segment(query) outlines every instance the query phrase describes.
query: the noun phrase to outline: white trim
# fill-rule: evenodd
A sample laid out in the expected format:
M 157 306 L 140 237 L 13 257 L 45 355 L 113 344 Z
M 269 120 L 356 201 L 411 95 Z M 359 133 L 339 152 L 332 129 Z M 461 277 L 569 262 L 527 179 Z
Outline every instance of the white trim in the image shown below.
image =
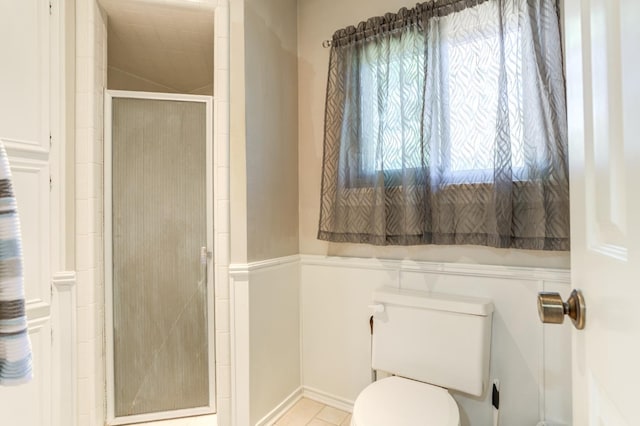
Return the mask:
M 389 259 L 364 258 L 348 257 L 313 255 L 306 255 L 300 254 L 301 265 L 307 265 L 330 266 L 348 268 L 365 268 L 371 270 L 397 270 L 401 261 Z
M 249 274 L 248 264 L 230 264 L 228 270 L 230 282 L 230 285 L 233 285 L 233 280 L 240 281 L 244 281 L 248 280 Z
M 187 416 L 176 419 L 170 420 L 161 420 L 157 422 L 153 421 L 138 423 L 134 424 L 137 426 L 190 426 L 195 424 L 199 425 L 216 426 L 221 426 L 218 422 L 218 414 L 204 414 L 206 415 Z
M 215 245 L 214 236 L 215 231 L 214 224 L 215 207 L 214 200 L 214 192 L 215 184 L 214 179 L 215 149 L 214 151 L 213 119 L 215 102 L 213 97 L 209 96 L 188 95 L 188 99 L 198 99 L 204 102 L 206 106 L 205 120 L 206 124 L 205 168 L 206 216 L 206 244 L 207 248 L 206 269 L 207 326 L 209 361 L 208 365 L 209 379 L 209 408 L 214 414 L 217 410 L 217 386 L 216 379 L 217 375 L 216 348 L 215 305 L 215 266 L 213 255 Z
M 228 267 L 230 256 L 230 205 L 229 201 L 230 195 L 230 127 L 229 118 L 230 114 L 229 79 L 230 73 L 229 64 L 230 8 L 229 0 L 216 0 L 214 30 L 215 46 L 220 48 L 214 49 L 213 92 L 216 96 L 214 104 L 214 148 L 214 179 L 215 183 L 214 192 L 215 197 L 214 216 L 216 243 L 214 258 L 217 279 L 216 284 L 218 291 L 215 295 L 217 307 L 227 308 L 228 315 L 232 314 L 232 307 L 230 303 L 230 278 L 228 274 Z M 218 388 L 219 398 L 217 408 L 218 422 L 220 426 L 234 426 L 233 413 L 232 383 L 220 382 Z M 231 318 L 227 317 L 224 325 L 219 323 L 216 333 L 217 348 L 222 352 L 226 350 L 231 356 L 233 333 L 231 329 Z M 232 364 L 233 357 L 216 366 L 227 375 L 231 375 L 230 381 L 233 381 L 233 366 L 223 364 L 227 362 Z
M 77 327 L 76 280 L 76 275 L 74 271 L 66 271 L 54 274 L 52 280 L 54 290 L 52 304 L 52 359 L 53 371 L 52 414 L 53 420 L 52 424 L 60 426 L 74 426 L 76 421 L 77 375 L 77 338 L 76 331 Z
M 32 250 L 38 250 L 39 262 L 36 266 L 37 276 L 37 284 L 32 290 L 26 294 L 26 305 L 28 318 L 33 318 L 37 315 L 49 316 L 51 300 L 51 276 L 49 271 L 58 269 L 58 265 L 52 265 L 51 254 L 53 250 L 52 243 L 56 233 L 62 231 L 52 226 L 51 220 L 52 211 L 51 202 L 51 193 L 49 189 L 50 163 L 46 159 L 40 160 L 14 156 L 8 151 L 8 158 L 15 183 L 18 172 L 29 174 L 38 180 L 37 189 L 37 212 L 38 218 L 36 222 L 26 226 L 38 226 L 38 247 Z M 19 204 L 19 209 L 28 208 L 31 206 Z M 18 202 L 20 203 L 20 197 L 18 193 Z M 23 228 L 26 223 L 22 223 Z
M 113 328 L 113 288 L 112 254 L 112 176 L 111 172 L 112 158 L 111 144 L 112 140 L 112 97 L 105 90 L 104 103 L 104 121 L 103 129 L 104 133 L 103 148 L 103 213 L 104 275 L 104 312 L 105 354 L 104 358 L 105 366 L 106 396 L 106 423 L 110 424 L 115 419 L 114 406 L 114 367 L 113 363 L 114 355 L 113 347 L 114 343 Z
M 250 424 L 249 420 L 250 384 L 249 380 L 250 360 L 249 333 L 250 329 L 249 320 L 249 274 L 247 270 L 239 274 L 230 274 L 230 331 L 231 379 L 231 425 L 238 426 L 246 426 Z
M 48 161 L 50 153 L 49 151 L 39 146 L 31 146 L 33 145 L 30 141 L 26 140 L 11 139 L 7 138 L 1 138 L 8 154 L 21 157 L 32 158 L 36 160 Z
M 247 273 L 262 270 L 271 269 L 280 266 L 296 263 L 300 261 L 300 255 L 291 255 L 282 257 L 264 260 L 243 264 L 229 264 L 229 274 L 235 277 L 242 276 Z
M 110 90 L 105 90 L 105 99 L 107 95 L 113 98 L 143 99 L 152 100 L 170 100 L 192 102 L 212 103 L 214 98 L 212 96 L 204 95 L 181 94 L 157 92 L 142 92 L 118 90 L 108 89 Z M 212 111 L 211 106 L 208 105 L 207 114 L 212 120 Z
M 51 44 L 50 67 L 50 76 L 51 80 L 50 93 L 49 154 L 51 187 L 50 185 L 51 238 L 51 265 L 53 271 L 65 268 L 66 260 L 66 204 L 67 182 L 65 178 L 66 172 L 66 117 L 67 113 L 66 104 L 66 24 L 65 20 L 67 4 L 65 0 L 59 0 L 52 4 L 50 11 L 53 20 L 50 31 Z
M 204 103 L 206 107 L 205 117 L 206 127 L 206 158 L 211 160 L 206 162 L 206 200 L 207 232 L 206 241 L 208 254 L 213 252 L 214 240 L 213 218 L 214 214 L 213 193 L 214 184 L 213 177 L 213 111 L 214 97 L 199 95 L 125 91 L 117 90 L 105 90 L 104 101 L 104 248 L 105 300 L 106 380 L 107 394 L 106 419 L 108 424 L 116 425 L 199 415 L 212 414 L 216 412 L 216 397 L 215 314 L 213 261 L 212 256 L 207 256 L 207 302 L 208 310 L 207 321 L 209 368 L 209 401 L 208 406 L 129 416 L 116 417 L 114 395 L 115 390 L 114 377 L 113 295 L 112 246 L 113 225 L 112 220 L 112 119 L 112 98 L 163 100 Z
M 404 272 L 436 273 L 443 275 L 457 275 L 535 281 L 539 280 L 570 283 L 570 269 L 560 269 L 490 265 L 470 264 L 404 260 L 342 257 L 315 255 L 300 255 L 301 265 L 307 265 L 328 266 L 350 268 L 359 268 L 371 270 L 397 270 Z
M 70 291 L 77 285 L 76 279 L 76 275 L 75 271 L 61 271 L 63 272 L 58 272 L 53 275 L 52 281 L 55 287 L 61 291 Z
M 539 340 L 538 357 L 538 389 L 538 415 L 541 420 L 546 418 L 546 390 L 545 367 L 546 362 L 545 355 L 545 336 L 543 324 L 539 325 L 535 338 Z M 544 291 L 544 281 L 541 280 L 537 282 L 537 292 L 539 293 Z
M 298 280 L 299 292 L 298 297 L 299 317 L 299 321 L 298 325 L 299 329 L 299 372 L 300 382 L 304 389 L 305 377 L 304 373 L 305 367 L 303 353 L 304 355 L 304 332 L 303 334 L 304 326 L 303 297 L 302 269 L 302 260 L 300 260 L 298 267 Z
M 303 396 L 303 388 L 299 387 L 279 404 L 271 411 L 265 416 L 257 422 L 255 426 L 271 426 L 277 421 L 299 401 Z
M 31 335 L 32 332 L 40 331 L 43 327 L 44 328 L 50 320 L 50 317 L 46 316 L 48 317 L 41 317 L 30 319 L 27 320 L 28 331 Z
M 341 397 L 336 396 L 331 394 L 308 386 L 303 386 L 303 397 L 307 398 L 338 409 L 352 413 L 353 409 L 354 401 L 349 400 Z
M 212 414 L 210 409 L 205 407 L 199 407 L 197 408 L 192 408 L 169 411 L 157 412 L 148 414 L 136 415 L 115 418 L 115 419 L 108 422 L 109 425 L 117 426 L 122 425 L 142 423 L 149 423 L 157 421 L 162 421 L 174 419 L 178 420 L 182 418 L 198 416 L 216 416 Z M 173 420 L 172 424 L 177 420 Z
M 247 264 L 248 270 L 251 272 L 261 270 L 269 269 L 280 266 L 294 263 L 299 262 L 301 256 L 297 255 L 293 255 L 276 258 L 253 262 Z

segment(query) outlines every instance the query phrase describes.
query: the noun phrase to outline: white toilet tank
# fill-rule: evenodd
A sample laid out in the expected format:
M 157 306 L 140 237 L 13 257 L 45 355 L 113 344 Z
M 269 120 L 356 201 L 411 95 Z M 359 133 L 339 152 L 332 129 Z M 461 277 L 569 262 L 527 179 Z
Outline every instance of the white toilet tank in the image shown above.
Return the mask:
M 477 396 L 482 394 L 488 382 L 493 302 L 488 299 L 438 294 L 392 288 L 382 288 L 374 291 L 373 300 L 375 304 L 384 305 L 384 311 L 375 313 L 372 344 L 372 367 L 389 373 Z

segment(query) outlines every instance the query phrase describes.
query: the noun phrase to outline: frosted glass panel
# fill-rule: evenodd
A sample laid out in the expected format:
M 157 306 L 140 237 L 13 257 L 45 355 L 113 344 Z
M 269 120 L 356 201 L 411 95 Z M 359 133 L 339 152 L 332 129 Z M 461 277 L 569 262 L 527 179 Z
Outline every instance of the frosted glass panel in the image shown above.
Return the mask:
M 112 151 L 113 296 L 115 413 L 116 417 L 208 406 L 209 402 L 206 283 L 204 267 L 200 262 L 200 248 L 206 246 L 206 138 L 205 103 L 193 102 L 113 98 Z

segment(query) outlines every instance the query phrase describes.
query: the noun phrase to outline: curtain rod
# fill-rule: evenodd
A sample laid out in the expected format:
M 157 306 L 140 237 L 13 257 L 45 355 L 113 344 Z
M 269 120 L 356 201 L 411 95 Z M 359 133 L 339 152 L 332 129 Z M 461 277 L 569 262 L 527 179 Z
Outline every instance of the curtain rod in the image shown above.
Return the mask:
M 325 48 L 330 48 L 332 45 L 332 41 L 330 40 L 324 40 L 322 43 L 322 47 Z

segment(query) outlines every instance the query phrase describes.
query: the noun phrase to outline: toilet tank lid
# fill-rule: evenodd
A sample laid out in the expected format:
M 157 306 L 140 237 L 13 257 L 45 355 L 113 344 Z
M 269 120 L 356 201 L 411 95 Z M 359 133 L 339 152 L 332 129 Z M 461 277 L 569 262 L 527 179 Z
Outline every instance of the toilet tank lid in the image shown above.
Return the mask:
M 480 316 L 488 316 L 494 311 L 493 303 L 491 299 L 420 291 L 387 287 L 382 287 L 374 291 L 373 298 L 374 303 L 405 306 L 427 309 L 460 313 L 464 314 Z

